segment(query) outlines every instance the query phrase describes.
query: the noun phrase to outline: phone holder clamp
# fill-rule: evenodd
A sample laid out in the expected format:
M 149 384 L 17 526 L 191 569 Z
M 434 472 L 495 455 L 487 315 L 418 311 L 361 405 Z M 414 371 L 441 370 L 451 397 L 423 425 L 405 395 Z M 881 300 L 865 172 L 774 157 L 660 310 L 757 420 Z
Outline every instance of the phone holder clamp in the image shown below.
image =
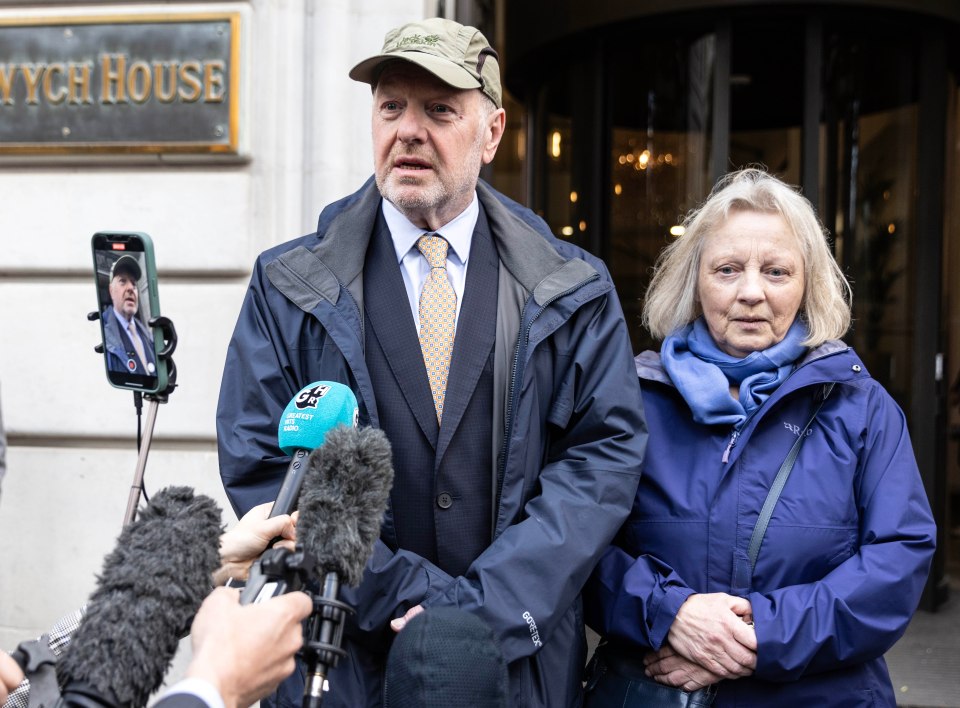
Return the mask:
M 131 487 L 123 525 L 125 526 L 135 519 L 141 493 L 143 489 L 143 478 L 159 404 L 167 402 L 170 394 L 176 387 L 176 368 L 172 355 L 176 348 L 178 339 L 173 322 L 166 316 L 150 318 L 147 324 L 154 329 L 160 328 L 163 338 L 164 346 L 157 354 L 158 358 L 166 361 L 168 373 L 166 388 L 153 393 L 142 393 L 134 390 L 135 405 L 139 417 L 141 407 L 140 396 L 150 401 L 143 437 L 139 445 L 137 466 Z M 100 319 L 100 312 L 88 312 L 87 319 L 92 322 Z M 98 354 L 102 354 L 104 350 L 101 343 L 93 348 Z

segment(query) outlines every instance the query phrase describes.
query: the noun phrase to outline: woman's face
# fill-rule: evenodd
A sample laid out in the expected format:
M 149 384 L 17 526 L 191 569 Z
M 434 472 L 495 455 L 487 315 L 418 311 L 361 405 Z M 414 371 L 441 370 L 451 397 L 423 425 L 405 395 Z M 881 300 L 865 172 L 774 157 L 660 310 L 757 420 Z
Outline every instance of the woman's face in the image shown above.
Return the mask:
M 783 340 L 800 309 L 804 292 L 804 263 L 799 244 L 780 214 L 749 211 L 734 211 L 718 230 L 705 237 L 698 277 L 698 296 L 709 331 L 718 347 L 729 355 L 742 358 L 755 351 L 763 350 Z

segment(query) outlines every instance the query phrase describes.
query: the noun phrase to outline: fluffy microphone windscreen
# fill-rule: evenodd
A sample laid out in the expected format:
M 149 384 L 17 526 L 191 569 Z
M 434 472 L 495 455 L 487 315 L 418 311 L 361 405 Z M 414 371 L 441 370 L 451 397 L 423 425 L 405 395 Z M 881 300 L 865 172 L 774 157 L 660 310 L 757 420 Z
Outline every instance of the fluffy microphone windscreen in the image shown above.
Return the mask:
M 103 569 L 80 626 L 57 666 L 58 679 L 67 691 L 71 686 L 90 687 L 115 700 L 115 704 L 127 708 L 139 708 L 146 705 L 149 695 L 159 687 L 177 649 L 179 639 L 186 634 L 203 599 L 212 589 L 212 572 L 220 566 L 219 537 L 223 530 L 220 508 L 210 497 L 195 495 L 189 487 L 170 487 L 157 493 L 135 521 L 124 527 L 113 551 L 105 558 Z
M 386 670 L 386 704 L 393 708 L 447 708 L 451 706 L 469 706 L 473 708 L 507 708 L 507 667 L 499 645 L 490 628 L 477 616 L 455 608 L 431 608 L 412 618 L 396 638 L 388 656 Z
M 321 446 L 328 431 L 339 426 L 356 427 L 358 415 L 358 404 L 354 394 L 350 388 L 340 383 L 328 381 L 317 381 L 301 389 L 287 405 L 281 416 L 278 428 L 278 439 L 281 450 L 291 456 L 297 449 L 312 450 Z
M 329 433 L 324 444 L 310 454 L 299 507 L 300 513 L 297 528 L 298 544 L 314 554 L 323 573 L 335 571 L 342 582 L 356 587 L 362 579 L 364 568 L 378 537 L 393 481 L 392 453 L 389 441 L 383 431 L 375 428 L 351 428 L 339 427 Z

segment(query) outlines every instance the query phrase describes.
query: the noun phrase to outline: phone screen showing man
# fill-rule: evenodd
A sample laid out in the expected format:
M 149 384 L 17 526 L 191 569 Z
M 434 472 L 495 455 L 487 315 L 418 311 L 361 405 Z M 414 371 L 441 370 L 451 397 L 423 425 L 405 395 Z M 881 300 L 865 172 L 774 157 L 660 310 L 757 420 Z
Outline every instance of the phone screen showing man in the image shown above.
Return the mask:
M 158 390 L 158 365 L 153 332 L 147 323 L 157 314 L 152 312 L 146 255 L 138 239 L 129 239 L 125 242 L 107 241 L 99 244 L 95 238 L 94 254 L 104 355 L 108 380 L 115 386 L 148 392 Z

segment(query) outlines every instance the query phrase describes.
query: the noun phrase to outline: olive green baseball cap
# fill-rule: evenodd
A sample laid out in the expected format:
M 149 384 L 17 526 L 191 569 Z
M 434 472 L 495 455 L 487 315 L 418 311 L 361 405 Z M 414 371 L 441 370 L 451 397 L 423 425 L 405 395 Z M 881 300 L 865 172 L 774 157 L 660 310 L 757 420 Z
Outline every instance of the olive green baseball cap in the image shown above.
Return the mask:
M 480 89 L 498 108 L 502 106 L 500 74 L 498 56 L 482 33 L 475 28 L 442 18 L 431 18 L 409 23 L 387 32 L 381 53 L 360 62 L 351 69 L 349 76 L 354 80 L 375 85 L 384 64 L 395 59 L 413 63 L 425 69 L 450 86 L 460 89 Z

